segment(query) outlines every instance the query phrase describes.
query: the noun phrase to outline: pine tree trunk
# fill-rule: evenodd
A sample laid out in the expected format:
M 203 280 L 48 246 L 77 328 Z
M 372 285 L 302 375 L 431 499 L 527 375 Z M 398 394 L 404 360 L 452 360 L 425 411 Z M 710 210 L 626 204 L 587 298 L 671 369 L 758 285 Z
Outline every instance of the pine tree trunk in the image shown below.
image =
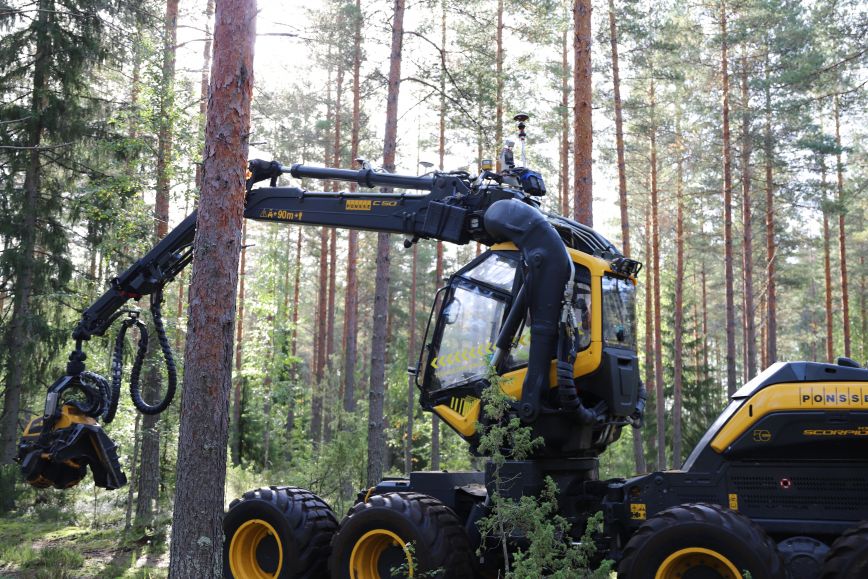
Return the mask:
M 504 59 L 503 36 L 504 23 L 503 19 L 504 15 L 504 0 L 497 0 L 497 18 L 495 64 L 496 68 L 495 125 L 495 147 L 500 148 L 505 145 L 503 137 L 503 98 L 504 86 L 503 63 Z M 500 156 L 498 154 L 496 162 L 496 172 L 506 168 L 501 167 Z
M 835 134 L 837 147 L 836 152 L 837 194 L 839 234 L 839 251 L 841 296 L 843 327 L 844 357 L 851 357 L 851 327 L 849 303 L 849 290 L 846 249 L 846 233 L 845 220 L 847 208 L 845 204 L 844 189 L 843 166 L 841 158 L 842 145 L 840 127 L 840 103 L 837 93 L 834 98 Z
M 433 412 L 431 418 L 431 455 L 430 466 L 432 470 L 439 470 L 440 466 L 440 418 Z M 446 107 L 445 94 L 441 89 L 441 95 L 439 117 L 439 170 L 444 171 L 445 155 L 445 141 Z M 443 242 L 438 241 L 436 247 L 436 253 L 434 287 L 435 291 L 439 288 L 443 274 Z M 441 35 L 441 40 L 445 50 L 446 28 L 446 1 L 442 0 Z M 445 53 L 441 61 L 441 78 L 445 78 Z M 496 140 L 496 146 L 501 147 L 502 143 Z M 497 163 L 499 169 L 499 154 Z M 497 126 L 501 126 L 498 121 Z
M 726 380 L 728 396 L 736 391 L 736 354 L 733 257 L 732 205 L 731 150 L 730 141 L 728 53 L 726 1 L 722 0 L 720 8 L 721 54 L 722 98 L 723 180 L 724 226 L 725 307 L 726 347 Z
M 574 72 L 574 189 L 573 211 L 576 221 L 592 227 L 593 223 L 592 190 L 592 72 L 591 49 L 592 36 L 591 19 L 591 2 L 587 0 L 574 0 L 574 51 L 575 55 Z
M 201 75 L 200 92 L 199 121 L 199 134 L 204 136 L 205 120 L 206 122 L 209 81 L 209 76 L 212 47 L 212 39 L 211 26 L 214 14 L 214 0 L 207 0 L 206 8 L 204 13 L 205 17 L 205 42 L 203 48 L 203 66 Z M 203 163 L 197 163 L 196 166 L 195 178 L 196 188 L 201 189 Z
M 154 239 L 155 243 L 164 237 L 168 231 L 173 132 L 172 120 L 174 103 L 175 53 L 179 0 L 167 0 L 164 23 L 163 56 L 159 101 L 157 146 Z M 148 524 L 157 510 L 160 478 L 160 439 L 158 427 L 159 415 L 144 415 L 142 423 L 141 459 L 138 493 L 135 518 L 136 524 Z M 159 398 L 161 389 L 159 347 L 156 332 L 150 332 L 148 367 L 142 389 L 144 397 L 149 403 Z
M 231 423 L 232 427 L 231 448 L 231 457 L 233 464 L 237 466 L 241 464 L 241 451 L 243 435 L 242 425 L 243 387 L 242 369 L 243 365 L 243 348 L 245 301 L 246 259 L 246 242 L 247 234 L 245 221 L 242 226 L 242 242 L 240 256 L 239 277 L 237 297 L 238 308 L 236 317 L 234 366 L 235 365 Z
M 358 329 L 358 280 L 357 276 L 358 244 L 358 231 L 350 230 L 348 236 L 347 273 L 344 326 L 344 379 L 343 406 L 346 412 L 354 412 L 356 408 L 355 373 L 357 357 Z M 361 27 L 362 18 L 360 0 L 356 0 L 356 11 L 354 23 L 353 76 L 352 86 L 353 102 L 351 137 L 351 162 L 355 161 L 359 152 L 359 138 L 361 121 L 360 104 Z M 356 191 L 356 183 L 350 183 L 350 191 Z
M 757 357 L 756 346 L 756 336 L 755 313 L 753 289 L 753 255 L 751 181 L 751 146 L 749 104 L 749 91 L 747 67 L 748 63 L 746 55 L 741 58 L 742 137 L 741 166 L 742 190 L 743 259 L 744 287 L 743 306 L 744 310 L 746 337 L 745 351 L 747 380 L 751 379 L 757 374 L 756 361 Z
M 770 365 L 777 361 L 776 276 L 775 255 L 776 257 L 774 194 L 773 175 L 773 143 L 771 111 L 771 91 L 769 75 L 768 48 L 765 55 L 764 69 L 765 115 L 764 140 L 765 186 L 766 213 L 765 222 L 767 271 L 766 310 L 766 348 L 767 364 Z
M 652 267 L 645 267 L 645 320 L 644 343 L 645 373 L 645 382 L 649 400 L 653 397 L 655 407 L 663 402 L 658 399 L 654 369 L 654 347 L 653 342 L 654 336 L 653 313 L 653 294 Z M 651 237 L 652 228 L 650 202 L 645 207 L 645 227 L 644 254 L 646 263 L 652 262 Z M 660 444 L 656 432 L 651 435 L 649 443 L 652 451 Z M 637 472 L 645 472 L 648 467 L 640 469 L 637 461 Z M 646 461 L 643 454 L 642 463 Z M 655 420 L 658 415 L 655 411 Z
M 664 469 L 666 465 L 665 412 L 665 403 L 662 354 L 661 304 L 660 279 L 660 246 L 657 153 L 656 132 L 656 101 L 655 84 L 653 76 L 650 83 L 650 114 L 651 118 L 650 137 L 650 153 L 651 215 L 652 235 L 651 248 L 653 256 L 652 260 L 654 323 L 654 361 L 655 383 L 657 398 L 657 469 Z
M 311 397 L 311 414 L 309 428 L 309 437 L 315 449 L 319 448 L 323 432 L 323 411 L 326 346 L 328 286 L 328 260 L 329 230 L 325 227 L 321 227 L 320 234 L 319 281 L 318 286 L 317 313 L 316 320 L 313 387 Z
M 385 421 L 384 416 L 386 342 L 386 330 L 388 310 L 390 247 L 390 235 L 385 233 L 378 234 L 371 360 L 371 372 L 369 396 L 367 481 L 369 485 L 378 484 L 386 467 Z M 398 103 L 400 86 L 405 0 L 395 0 L 391 43 L 390 66 L 388 81 L 386 120 L 383 154 L 383 169 L 394 173 L 397 141 Z
M 331 228 L 329 243 L 329 271 L 326 340 L 326 360 L 327 376 L 323 385 L 324 401 L 323 411 L 324 417 L 324 442 L 331 441 L 333 433 L 333 416 L 336 412 L 336 405 L 331 398 L 335 393 L 334 377 L 336 374 L 334 366 L 335 342 L 334 338 L 335 326 L 336 280 L 336 274 L 337 256 L 336 252 L 337 236 L 335 228 Z
M 821 203 L 823 215 L 823 240 L 824 262 L 825 294 L 826 350 L 826 361 L 830 363 L 834 363 L 833 306 L 832 308 L 833 297 L 833 293 L 831 269 L 831 258 L 830 241 L 831 237 L 828 210 L 828 201 L 826 197 L 826 169 L 825 164 L 823 161 L 821 172 L 821 178 L 823 193 L 823 199 Z
M 36 265 L 36 230 L 42 175 L 40 148 L 44 131 L 42 116 L 46 103 L 48 89 L 51 42 L 47 32 L 50 4 L 42 0 L 39 7 L 35 60 L 33 66 L 32 95 L 30 117 L 27 122 L 29 157 L 25 173 L 23 202 L 21 208 L 22 224 L 20 244 L 20 259 L 13 285 L 12 299 L 13 303 L 5 341 L 6 368 L 4 402 L 0 428 L 0 463 L 11 464 L 17 453 L 18 422 L 20 409 L 24 367 L 22 363 L 32 346 L 32 336 L 30 330 L 31 303 Z
M 199 205 L 190 296 L 190 310 L 181 411 L 169 575 L 179 579 L 221 576 L 226 455 L 234 321 L 240 257 L 251 98 L 253 85 L 253 47 L 255 39 L 256 0 L 217 0 L 213 60 L 206 132 L 203 183 Z M 226 299 L 214 300 L 215 294 Z
M 616 147 L 618 171 L 620 213 L 623 254 L 629 258 L 631 254 L 630 245 L 628 206 L 626 178 L 625 150 L 624 145 L 622 103 L 621 99 L 617 36 L 617 30 L 614 0 L 609 0 L 609 16 L 611 47 L 613 91 L 616 138 Z
M 408 367 L 415 367 L 417 358 L 416 335 L 416 304 L 418 255 L 417 244 L 413 244 L 412 271 L 409 311 L 410 315 L 408 333 Z M 415 376 L 411 374 L 408 379 L 407 416 L 407 427 L 404 451 L 405 473 L 409 474 L 412 470 L 412 456 L 413 426 L 415 411 Z
M 672 468 L 677 469 L 681 468 L 682 454 L 682 410 L 683 346 L 684 320 L 683 303 L 684 269 L 684 236 L 683 161 L 683 147 L 680 122 L 681 108 L 677 106 L 675 131 L 676 177 L 676 267 L 674 285 L 674 362 L 672 423 L 673 435 Z
M 570 122 L 569 99 L 569 78 L 570 74 L 568 57 L 569 37 L 566 24 L 562 36 L 561 89 L 561 131 L 560 154 L 560 213 L 565 217 L 569 217 L 570 178 L 569 165 L 569 140 Z

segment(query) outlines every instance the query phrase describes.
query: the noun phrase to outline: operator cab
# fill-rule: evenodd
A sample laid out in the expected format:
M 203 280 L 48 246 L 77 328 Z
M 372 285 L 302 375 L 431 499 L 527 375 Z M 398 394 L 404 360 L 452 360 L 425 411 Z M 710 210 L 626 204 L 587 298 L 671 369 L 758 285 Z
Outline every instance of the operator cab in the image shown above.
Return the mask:
M 512 243 L 494 245 L 450 277 L 447 285 L 439 290 L 435 298 L 416 372 L 416 380 L 423 408 L 434 412 L 474 446 L 476 441 L 476 424 L 482 417 L 480 400 L 483 389 L 489 386 L 491 371 L 500 377 L 501 388 L 512 398 L 520 399 L 527 370 L 530 341 L 530 327 L 521 254 Z M 573 309 L 578 344 L 573 376 L 584 405 L 600 410 L 605 419 L 594 425 L 578 425 L 559 411 L 553 359 L 548 395 L 544 397 L 542 413 L 533 426 L 539 434 L 544 434 L 560 457 L 596 454 L 617 438 L 622 426 L 630 422 L 642 398 L 636 353 L 635 283 L 633 276 L 616 273 L 610 261 L 569 248 L 578 295 Z

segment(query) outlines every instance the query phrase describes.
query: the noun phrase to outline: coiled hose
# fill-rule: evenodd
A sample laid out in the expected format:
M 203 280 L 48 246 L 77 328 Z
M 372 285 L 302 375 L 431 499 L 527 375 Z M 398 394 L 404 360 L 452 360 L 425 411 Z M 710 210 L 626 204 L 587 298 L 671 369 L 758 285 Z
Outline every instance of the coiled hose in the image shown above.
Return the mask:
M 152 296 L 150 310 L 167 371 L 167 390 L 162 400 L 152 406 L 142 398 L 140 381 L 141 373 L 149 348 L 149 333 L 146 325 L 135 312 L 123 320 L 121 328 L 115 340 L 111 365 L 111 382 L 102 376 L 91 371 L 83 371 L 78 374 L 75 389 L 84 393 L 86 400 L 67 402 L 77 407 L 83 414 L 96 418 L 101 418 L 105 424 L 111 423 L 116 415 L 122 386 L 123 368 L 123 358 L 127 331 L 134 326 L 139 330 L 138 346 L 131 370 L 130 381 L 130 394 L 134 407 L 143 414 L 155 415 L 164 411 L 173 400 L 177 386 L 177 370 L 171 346 L 163 323 L 161 307 L 162 301 L 162 291 L 157 291 Z M 78 352 L 82 362 L 84 356 Z

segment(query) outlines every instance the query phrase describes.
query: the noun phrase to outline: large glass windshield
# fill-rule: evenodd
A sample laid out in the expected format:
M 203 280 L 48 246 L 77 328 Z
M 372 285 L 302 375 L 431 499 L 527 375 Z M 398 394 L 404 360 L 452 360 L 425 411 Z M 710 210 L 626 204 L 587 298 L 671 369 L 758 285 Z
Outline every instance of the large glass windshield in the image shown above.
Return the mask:
M 607 275 L 602 278 L 603 324 L 603 340 L 606 345 L 627 348 L 636 350 L 636 323 L 635 312 L 636 290 L 635 285 L 628 279 Z
M 474 280 L 482 282 L 510 293 L 512 290 L 515 277 L 516 263 L 515 259 L 497 253 L 493 253 L 485 260 L 462 274 L 462 275 Z
M 506 300 L 498 294 L 475 284 L 467 282 L 460 282 L 443 308 L 441 316 L 442 322 L 442 334 L 438 351 L 428 362 L 430 374 L 430 387 L 433 392 L 485 376 L 489 362 L 506 307 Z

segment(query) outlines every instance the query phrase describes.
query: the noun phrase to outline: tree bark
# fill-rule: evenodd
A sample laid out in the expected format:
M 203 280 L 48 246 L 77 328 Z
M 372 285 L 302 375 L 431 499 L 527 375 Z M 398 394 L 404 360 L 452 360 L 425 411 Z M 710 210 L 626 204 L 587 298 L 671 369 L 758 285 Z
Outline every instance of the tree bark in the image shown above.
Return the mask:
M 676 268 L 674 284 L 674 360 L 672 426 L 673 432 L 672 468 L 677 469 L 681 468 L 682 452 L 682 408 L 683 354 L 684 313 L 683 298 L 684 274 L 684 240 L 683 147 L 681 129 L 680 106 L 676 105 L 675 136 L 676 172 Z
M 652 267 L 645 267 L 645 330 L 644 335 L 645 381 L 649 397 L 653 396 L 655 407 L 663 402 L 658 399 L 654 369 L 654 347 L 653 342 L 654 336 L 653 313 L 653 294 Z M 645 227 L 644 254 L 646 263 L 652 261 L 651 237 L 652 231 L 650 202 L 645 206 Z M 655 431 L 651 436 L 650 445 L 653 450 L 660 442 Z M 648 468 L 640 468 L 637 460 L 637 471 L 645 472 Z M 645 461 L 644 454 L 641 461 L 644 466 Z M 655 420 L 658 415 L 655 411 Z
M 743 301 L 746 335 L 745 351 L 747 380 L 751 379 L 757 374 L 756 362 L 757 358 L 756 341 L 755 311 L 753 289 L 753 256 L 751 180 L 751 144 L 749 105 L 748 62 L 746 55 L 741 57 L 742 140 L 741 161 L 742 195 L 743 257 L 743 268 L 744 280 Z
M 385 233 L 378 233 L 371 361 L 371 372 L 369 398 L 367 481 L 369 485 L 377 484 L 381 479 L 386 466 L 385 424 L 384 415 L 386 340 L 388 306 L 390 250 L 390 235 Z M 400 87 L 405 0 L 394 0 L 394 15 L 392 27 L 390 66 L 388 81 L 386 120 L 383 154 L 383 169 L 388 172 L 394 172 L 397 140 L 398 102 Z
M 665 402 L 662 353 L 661 302 L 660 283 L 660 245 L 658 191 L 657 151 L 656 136 L 656 101 L 655 84 L 653 76 L 650 82 L 650 114 L 651 118 L 650 135 L 650 192 L 652 239 L 652 259 L 654 323 L 654 360 L 655 384 L 657 395 L 657 469 L 664 469 L 666 465 L 665 412 Z
M 591 20 L 591 2 L 587 0 L 574 0 L 574 51 L 575 55 L 574 74 L 574 197 L 573 205 L 574 217 L 578 222 L 593 227 L 592 162 L 592 73 L 591 50 L 592 35 Z
M 560 106 L 561 126 L 561 131 L 559 147 L 559 164 L 560 168 L 559 189 L 559 199 L 558 204 L 561 215 L 569 217 L 570 178 L 569 169 L 569 133 L 570 125 L 569 120 L 570 116 L 569 105 L 569 78 L 570 72 L 568 58 L 569 39 L 568 30 L 566 24 L 562 36 L 561 86 L 561 102 Z
M 504 21 L 503 23 L 504 9 L 504 0 L 497 0 L 497 18 L 495 64 L 496 68 L 495 125 L 495 147 L 499 148 L 504 147 L 503 128 L 503 95 L 504 87 L 503 64 L 504 58 L 503 37 Z M 500 156 L 498 153 L 496 163 L 496 171 L 499 172 L 505 167 L 501 167 Z M 445 43 L 443 47 L 445 51 Z
M 179 0 L 167 0 L 164 19 L 163 54 L 159 100 L 158 119 L 154 229 L 154 242 L 161 240 L 168 232 L 173 136 L 172 122 L 174 103 L 175 53 Z M 158 427 L 159 415 L 145 415 L 142 421 L 141 462 L 135 520 L 137 524 L 148 524 L 157 510 L 159 496 L 160 470 L 160 439 Z M 148 365 L 143 386 L 143 394 L 146 400 L 152 401 L 160 397 L 161 383 L 158 340 L 155 332 L 150 332 Z
M 733 255 L 731 157 L 729 115 L 729 86 L 727 24 L 726 1 L 722 0 L 720 6 L 721 58 L 722 93 L 723 187 L 724 219 L 725 313 L 726 343 L 726 374 L 727 391 L 730 396 L 736 391 L 736 354 L 734 288 Z
M 842 146 L 840 127 L 840 106 L 839 97 L 836 93 L 834 100 L 835 131 L 836 143 L 837 202 L 838 208 L 840 278 L 843 327 L 844 356 L 851 357 L 851 327 L 849 303 L 849 290 L 846 249 L 846 214 L 847 208 L 845 204 L 843 166 L 841 158 Z
M 416 243 L 413 248 L 411 287 L 409 309 L 410 316 L 408 332 L 408 367 L 415 367 L 416 357 L 416 304 L 418 253 Z M 404 451 L 405 473 L 409 474 L 412 470 L 412 456 L 413 426 L 415 411 L 415 376 L 411 374 L 408 379 L 407 416 L 407 430 Z
M 833 289 L 832 285 L 830 240 L 831 236 L 828 209 L 828 200 L 826 194 L 826 171 L 825 162 L 823 162 L 821 170 L 822 196 L 821 207 L 823 215 L 823 239 L 825 294 L 826 356 L 826 361 L 833 364 L 834 358 L 833 309 L 832 305 L 833 297 Z
M 358 280 L 356 271 L 358 256 L 358 231 L 350 230 L 348 236 L 347 275 L 345 303 L 344 334 L 344 346 L 345 354 L 343 407 L 348 412 L 354 412 L 356 408 L 355 375 L 357 356 L 358 311 Z M 351 137 L 351 160 L 353 163 L 358 156 L 361 125 L 360 100 L 361 30 L 362 18 L 360 0 L 356 0 L 356 11 L 354 23 L 353 76 L 352 84 L 353 102 Z M 356 183 L 350 183 L 350 191 L 356 191 Z
M 321 227 L 320 233 L 319 281 L 318 290 L 315 342 L 314 367 L 314 376 L 311 400 L 311 412 L 309 436 L 314 448 L 318 449 L 322 438 L 323 430 L 323 411 L 325 366 L 326 358 L 327 305 L 328 297 L 328 252 L 329 230 L 325 227 Z
M 776 272 L 775 214 L 774 205 L 773 160 L 774 145 L 773 141 L 771 111 L 771 91 L 769 73 L 768 48 L 766 48 L 764 68 L 765 117 L 764 138 L 765 192 L 766 205 L 765 210 L 766 257 L 767 261 L 766 268 L 767 286 L 766 297 L 766 352 L 767 364 L 771 365 L 777 361 Z
M 229 392 L 231 381 L 233 333 L 240 256 L 252 88 L 256 6 L 255 0 L 219 0 L 216 4 L 214 50 L 206 131 L 203 183 L 199 205 L 190 296 L 190 310 L 180 422 L 177 469 L 169 573 L 174 578 L 218 577 L 222 574 L 222 521 L 224 502 Z M 226 299 L 214 300 L 215 294 Z
M 609 0 L 609 17 L 612 67 L 614 111 L 615 115 L 616 145 L 619 191 L 619 198 L 623 252 L 626 257 L 631 256 L 630 246 L 629 223 L 626 172 L 625 153 L 623 131 L 623 123 L 622 104 L 620 90 L 620 81 L 618 51 L 616 16 L 614 0 Z
M 214 14 L 214 0 L 207 0 L 206 8 L 204 13 L 205 17 L 205 42 L 203 48 L 203 66 L 201 75 L 200 92 L 199 121 L 199 132 L 204 137 L 204 133 L 207 110 L 210 65 L 212 49 L 212 40 L 211 27 Z M 195 180 L 197 190 L 201 188 L 203 167 L 202 163 L 196 163 Z
M 234 357 L 235 369 L 232 414 L 232 425 L 231 456 L 233 464 L 237 466 L 241 464 L 241 453 L 243 434 L 242 426 L 243 386 L 242 370 L 243 366 L 243 346 L 245 303 L 246 257 L 246 220 L 242 226 L 242 233 L 237 300 L 238 306 L 236 320 L 235 353 Z

